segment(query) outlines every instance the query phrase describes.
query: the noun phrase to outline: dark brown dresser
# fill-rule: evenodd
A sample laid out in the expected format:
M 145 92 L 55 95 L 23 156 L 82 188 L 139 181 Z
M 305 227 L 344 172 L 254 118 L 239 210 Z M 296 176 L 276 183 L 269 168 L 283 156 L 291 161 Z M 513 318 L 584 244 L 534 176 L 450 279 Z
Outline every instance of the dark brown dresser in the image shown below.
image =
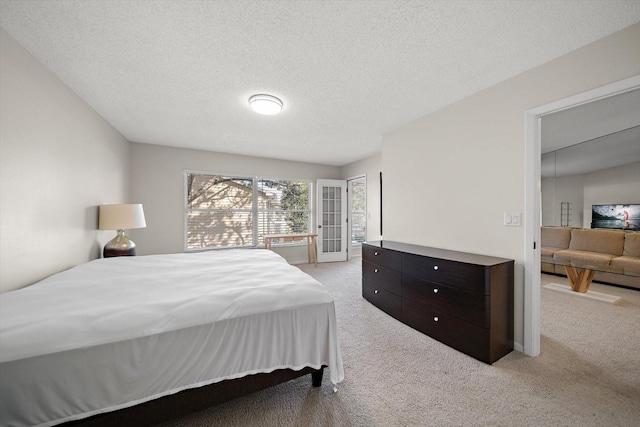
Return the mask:
M 362 244 L 362 294 L 364 298 L 391 316 L 443 343 L 481 361 L 491 364 L 513 350 L 513 307 L 514 261 L 506 259 L 387 241 L 373 241 Z

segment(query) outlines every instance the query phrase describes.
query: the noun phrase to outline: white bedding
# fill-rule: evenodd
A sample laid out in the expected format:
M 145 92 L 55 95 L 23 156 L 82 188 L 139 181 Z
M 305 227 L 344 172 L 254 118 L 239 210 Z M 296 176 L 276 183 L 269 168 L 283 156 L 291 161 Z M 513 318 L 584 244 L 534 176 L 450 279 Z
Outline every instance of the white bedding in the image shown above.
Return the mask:
M 277 369 L 329 366 L 331 383 L 342 382 L 343 374 L 333 298 L 321 284 L 271 251 L 236 249 L 197 253 L 99 259 L 55 275 L 29 287 L 0 295 L 0 426 L 51 425 L 129 406 L 186 389 L 256 373 L 271 372 Z

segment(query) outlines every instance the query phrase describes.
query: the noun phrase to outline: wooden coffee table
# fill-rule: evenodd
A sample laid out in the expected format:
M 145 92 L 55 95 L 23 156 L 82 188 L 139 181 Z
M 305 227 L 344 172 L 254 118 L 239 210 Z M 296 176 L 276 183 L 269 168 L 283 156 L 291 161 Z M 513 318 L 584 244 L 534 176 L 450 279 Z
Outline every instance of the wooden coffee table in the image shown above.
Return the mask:
M 597 272 L 602 272 L 636 277 L 640 277 L 640 270 L 617 267 L 606 265 L 598 265 L 574 261 L 566 262 L 560 261 L 550 257 L 541 257 L 541 264 L 550 264 L 563 267 L 565 271 L 571 287 L 572 291 L 579 293 L 586 293 L 593 280 L 594 276 Z
M 566 272 L 572 291 L 581 293 L 585 293 L 587 292 L 595 274 L 597 270 L 591 267 L 584 267 L 580 268 L 572 266 L 565 265 L 564 268 Z
M 564 267 L 570 286 L 568 287 L 564 285 L 553 283 L 543 286 L 550 289 L 571 293 L 615 304 L 621 298 L 593 291 L 588 291 L 596 272 L 605 272 L 615 274 L 622 274 L 634 276 L 640 276 L 640 272 L 630 271 L 625 271 L 619 268 L 608 266 L 602 266 L 587 264 L 582 264 L 575 262 L 568 263 L 559 261 L 552 258 L 545 257 L 541 257 L 541 263 L 551 264 Z

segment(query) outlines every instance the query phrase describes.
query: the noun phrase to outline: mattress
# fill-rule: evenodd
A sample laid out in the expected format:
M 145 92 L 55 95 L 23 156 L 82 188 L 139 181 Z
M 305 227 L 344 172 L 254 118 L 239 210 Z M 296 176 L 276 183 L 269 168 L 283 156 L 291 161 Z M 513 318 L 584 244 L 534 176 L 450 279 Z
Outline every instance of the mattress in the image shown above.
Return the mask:
M 271 251 L 263 250 L 233 249 L 196 253 L 98 259 L 54 275 L 31 286 L 0 295 L 0 426 L 52 425 L 130 406 L 186 389 L 257 373 L 267 373 L 278 369 L 329 366 L 330 382 L 338 384 L 344 377 L 337 331 L 334 301 L 324 286 Z

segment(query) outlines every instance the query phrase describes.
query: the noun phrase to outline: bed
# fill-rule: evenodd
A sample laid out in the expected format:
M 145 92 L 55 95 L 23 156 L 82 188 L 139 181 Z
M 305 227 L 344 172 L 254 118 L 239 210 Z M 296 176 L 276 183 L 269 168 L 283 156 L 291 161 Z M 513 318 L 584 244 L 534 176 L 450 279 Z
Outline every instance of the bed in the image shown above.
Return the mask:
M 99 259 L 54 275 L 31 286 L 0 295 L 0 426 L 53 425 L 120 410 L 188 390 L 262 378 L 275 372 L 290 378 L 297 373 L 316 372 L 316 383 L 323 367 L 328 367 L 330 381 L 336 385 L 344 378 L 337 332 L 334 301 L 324 286 L 271 251 L 259 249 L 231 249 L 197 253 Z

